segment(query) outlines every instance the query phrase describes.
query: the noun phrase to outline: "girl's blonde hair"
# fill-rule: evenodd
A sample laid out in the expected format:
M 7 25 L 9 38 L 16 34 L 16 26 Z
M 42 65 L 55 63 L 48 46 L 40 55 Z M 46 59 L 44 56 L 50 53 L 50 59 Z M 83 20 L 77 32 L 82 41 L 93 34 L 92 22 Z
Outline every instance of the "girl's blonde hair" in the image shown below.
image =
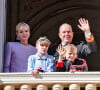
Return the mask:
M 51 43 L 47 38 L 48 37 L 43 36 L 45 37 L 40 37 L 36 42 L 37 45 L 38 43 L 42 46 L 47 46 L 48 48 Z
M 30 29 L 29 25 L 23 22 L 21 22 L 17 24 L 16 27 L 16 32 L 19 32 L 17 31 L 23 27 L 27 27 L 28 30 L 30 30 Z

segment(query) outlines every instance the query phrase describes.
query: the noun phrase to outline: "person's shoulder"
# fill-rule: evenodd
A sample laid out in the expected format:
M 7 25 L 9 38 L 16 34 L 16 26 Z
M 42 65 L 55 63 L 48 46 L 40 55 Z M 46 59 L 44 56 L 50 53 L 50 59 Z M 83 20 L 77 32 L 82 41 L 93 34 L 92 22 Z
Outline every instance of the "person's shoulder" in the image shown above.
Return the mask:
M 31 56 L 30 54 L 29 59 L 33 59 L 36 58 L 36 54 L 32 55 Z
M 54 60 L 54 57 L 51 55 L 47 55 L 47 58 L 50 60 Z
M 35 61 L 36 57 L 36 55 L 30 55 L 28 58 L 28 62 L 31 63 Z
M 86 41 L 81 41 L 77 42 L 74 42 L 75 45 L 81 45 L 86 44 Z
M 86 63 L 86 60 L 85 59 L 77 58 L 75 60 L 81 63 Z
M 32 55 L 28 56 L 30 57 L 36 57 L 38 55 L 36 54 Z
M 6 42 L 9 44 L 19 44 L 19 42 Z
M 48 55 L 48 57 L 54 57 L 52 55 Z
M 7 42 L 7 44 L 14 44 L 16 42 Z
M 29 46 L 34 49 L 36 49 L 36 47 L 30 44 Z
M 79 60 L 85 63 L 86 63 L 86 60 L 84 59 L 79 58 L 81 59 Z
M 19 43 L 17 42 L 7 42 L 6 45 L 13 46 L 17 45 Z

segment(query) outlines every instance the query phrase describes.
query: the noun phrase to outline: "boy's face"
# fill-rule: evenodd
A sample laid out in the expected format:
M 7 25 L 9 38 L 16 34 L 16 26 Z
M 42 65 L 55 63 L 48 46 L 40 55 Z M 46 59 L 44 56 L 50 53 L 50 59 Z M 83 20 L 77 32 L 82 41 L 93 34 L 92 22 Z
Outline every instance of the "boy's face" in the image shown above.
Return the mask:
M 39 54 L 46 54 L 48 50 L 48 48 L 49 46 L 44 45 L 40 45 L 40 44 L 39 42 L 36 46 L 37 49 Z
M 66 57 L 65 55 L 66 59 L 68 59 L 70 61 L 74 61 L 77 56 L 77 49 L 73 50 L 68 50 L 66 53 Z

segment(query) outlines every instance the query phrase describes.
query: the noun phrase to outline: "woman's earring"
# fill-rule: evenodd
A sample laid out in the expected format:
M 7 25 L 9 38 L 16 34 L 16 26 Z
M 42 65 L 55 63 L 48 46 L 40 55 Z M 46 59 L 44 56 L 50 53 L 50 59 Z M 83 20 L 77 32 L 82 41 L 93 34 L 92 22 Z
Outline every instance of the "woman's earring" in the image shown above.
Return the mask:
M 20 39 L 17 35 L 16 40 L 20 40 Z

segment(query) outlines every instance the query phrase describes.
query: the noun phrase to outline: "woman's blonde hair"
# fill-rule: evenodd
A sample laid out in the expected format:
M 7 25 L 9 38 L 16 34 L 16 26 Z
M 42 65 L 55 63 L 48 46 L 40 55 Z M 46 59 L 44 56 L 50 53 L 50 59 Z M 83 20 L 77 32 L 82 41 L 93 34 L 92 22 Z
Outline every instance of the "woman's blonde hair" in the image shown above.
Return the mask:
M 30 30 L 30 29 L 29 25 L 23 22 L 21 22 L 17 24 L 16 27 L 16 32 L 23 27 L 27 27 L 28 30 Z

